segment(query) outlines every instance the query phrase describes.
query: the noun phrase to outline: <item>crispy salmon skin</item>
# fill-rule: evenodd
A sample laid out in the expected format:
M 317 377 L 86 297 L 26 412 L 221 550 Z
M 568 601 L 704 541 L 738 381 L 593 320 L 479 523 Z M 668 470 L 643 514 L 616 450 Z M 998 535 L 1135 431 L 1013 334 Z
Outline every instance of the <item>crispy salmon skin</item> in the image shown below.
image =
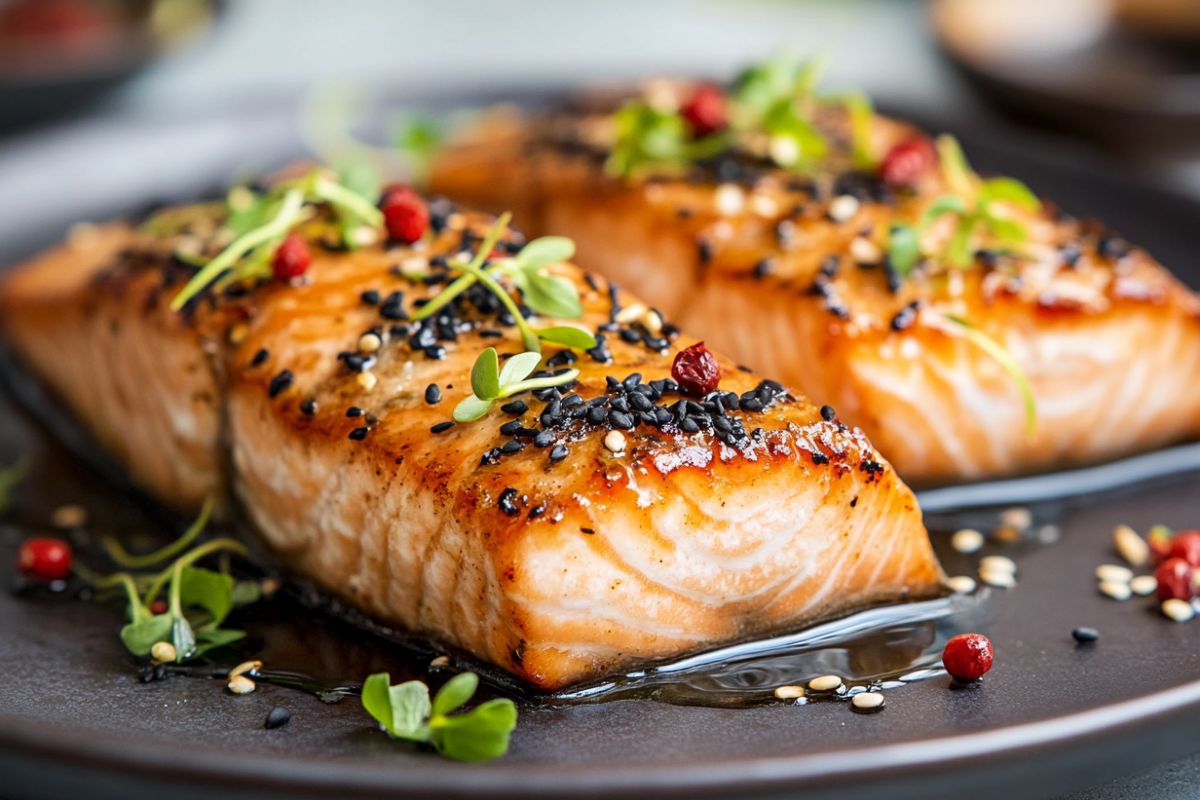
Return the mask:
M 925 485 L 995 477 L 1096 462 L 1200 435 L 1200 396 L 1189 388 L 1200 374 L 1200 300 L 1148 254 L 1095 222 L 1080 221 L 1018 190 L 1008 178 L 992 185 L 1003 196 L 957 245 L 958 222 L 974 211 L 988 181 L 971 173 L 959 175 L 936 156 L 932 140 L 910 125 L 877 115 L 871 119 L 862 147 L 877 159 L 869 168 L 854 162 L 847 113 L 825 106 L 814 117 L 831 151 L 807 170 L 785 169 L 743 147 L 687 166 L 614 176 L 614 116 L 606 109 L 524 118 L 508 110 L 490 114 L 449 142 L 432 165 L 430 189 L 484 208 L 507 208 L 533 234 L 551 230 L 576 239 L 581 264 L 612 278 L 739 361 L 778 377 L 862 427 L 908 482 Z M 915 265 L 900 264 L 894 242 L 910 234 L 921 256 Z M 952 249 L 966 247 L 966 261 L 949 264 Z M 962 214 L 943 203 L 957 197 Z
M 11 348 L 58 393 L 143 487 L 185 510 L 210 494 L 231 497 L 285 566 L 383 623 L 407 629 L 486 661 L 544 689 L 554 689 L 654 660 L 798 626 L 880 603 L 935 595 L 942 579 L 913 495 L 860 431 L 822 415 L 811 402 L 722 358 L 720 390 L 708 396 L 685 396 L 670 377 L 673 354 L 695 342 L 659 318 L 649 319 L 637 299 L 565 262 L 547 268 L 577 290 L 584 315 L 564 322 L 595 332 L 598 346 L 585 352 L 544 344 L 542 374 L 578 368 L 574 382 L 514 395 L 472 422 L 453 422 L 452 409 L 471 392 L 471 365 L 488 345 L 506 357 L 524 350 L 511 317 L 478 286 L 421 323 L 410 318 L 455 277 L 446 260 L 474 249 L 493 220 L 443 204 L 434 207 L 432 232 L 410 247 L 378 244 L 349 252 L 321 247 L 318 235 L 305 229 L 313 261 L 302 279 L 205 291 L 178 313 L 168 306 L 195 269 L 171 255 L 176 243 L 115 222 L 78 237 L 18 268 L 0 283 L 0 324 Z M 637 338 L 624 334 L 631 309 L 643 321 Z M 514 232 L 497 249 L 520 249 Z

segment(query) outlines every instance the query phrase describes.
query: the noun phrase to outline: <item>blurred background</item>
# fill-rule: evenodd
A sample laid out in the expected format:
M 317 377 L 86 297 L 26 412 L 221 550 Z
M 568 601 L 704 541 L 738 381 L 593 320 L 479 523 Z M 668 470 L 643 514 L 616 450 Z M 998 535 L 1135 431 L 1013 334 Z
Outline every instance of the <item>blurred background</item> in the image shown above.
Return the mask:
M 1061 154 L 1088 169 L 1121 171 L 1200 199 L 1200 0 L 606 0 L 442 0 L 436 3 L 382 0 L 0 0 L 0 204 L 42 204 L 61 218 L 72 216 L 75 194 L 104 197 L 116 210 L 147 202 L 146 188 L 223 184 L 228 169 L 270 168 L 299 151 L 301 112 L 317 90 L 361 92 L 383 104 L 449 107 L 659 73 L 697 74 L 720 78 L 783 47 L 828 56 L 828 86 L 864 88 L 884 108 L 941 128 L 987 131 L 990 137 Z M 1168 800 L 1200 797 L 1200 760 L 1186 760 L 1072 797 Z M 79 193 L 45 189 L 64 185 L 83 188 Z

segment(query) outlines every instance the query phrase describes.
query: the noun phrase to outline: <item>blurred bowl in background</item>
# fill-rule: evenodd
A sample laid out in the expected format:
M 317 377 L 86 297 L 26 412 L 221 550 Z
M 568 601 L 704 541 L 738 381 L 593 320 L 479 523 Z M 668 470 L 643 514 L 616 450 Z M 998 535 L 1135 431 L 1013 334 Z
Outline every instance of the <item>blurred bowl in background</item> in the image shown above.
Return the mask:
M 1200 158 L 1200 2 L 1196 0 L 935 0 L 931 5 L 931 22 L 942 51 L 984 98 L 1012 117 L 1090 139 L 1121 154 L 1157 158 Z
M 220 0 L 0 0 L 0 129 L 7 129 L 78 111 L 164 55 L 196 40 L 212 27 L 221 9 Z

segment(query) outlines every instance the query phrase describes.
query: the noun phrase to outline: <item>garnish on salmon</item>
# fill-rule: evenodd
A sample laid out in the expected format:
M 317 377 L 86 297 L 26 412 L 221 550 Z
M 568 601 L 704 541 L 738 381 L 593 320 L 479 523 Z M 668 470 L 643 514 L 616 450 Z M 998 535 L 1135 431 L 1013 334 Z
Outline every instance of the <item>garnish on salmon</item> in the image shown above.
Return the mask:
M 942 580 L 913 495 L 860 431 L 822 414 L 808 400 L 721 357 L 717 392 L 690 395 L 671 378 L 673 356 L 696 342 L 631 296 L 565 262 L 544 263 L 513 230 L 484 243 L 495 220 L 440 202 L 429 204 L 429 229 L 409 245 L 380 241 L 347 250 L 342 237 L 353 234 L 336 206 L 303 197 L 293 227 L 275 225 L 255 242 L 303 236 L 310 259 L 301 278 L 272 275 L 269 253 L 242 246 L 219 276 L 204 266 L 232 246 L 227 214 L 176 210 L 170 232 L 109 223 L 29 261 L 0 282 L 0 327 L 17 356 L 48 383 L 143 487 L 182 510 L 196 510 L 210 494 L 226 516 L 236 503 L 285 566 L 381 622 L 418 633 L 550 689 L 723 643 L 798 627 L 871 605 L 937 594 Z M 512 296 L 542 351 L 532 352 L 505 303 L 479 279 L 425 315 L 427 302 L 480 269 Z M 552 281 L 573 318 L 535 316 L 521 282 Z M 454 421 L 454 408 L 474 395 L 489 404 Z M 261 226 L 278 219 L 281 206 L 265 194 Z M 186 285 L 194 290 L 178 312 L 170 308 Z M 497 358 L 474 371 L 489 347 Z M 504 394 L 523 379 L 542 382 Z M 536 335 L 567 326 L 577 334 Z
M 860 94 L 821 94 L 810 69 L 777 61 L 748 71 L 727 91 L 725 116 L 717 113 L 711 85 L 656 80 L 618 107 L 603 103 L 527 119 L 508 109 L 488 115 L 450 140 L 431 164 L 430 189 L 486 209 L 512 208 L 516 222 L 535 235 L 550 230 L 576 240 L 579 263 L 627 286 L 652 306 L 738 361 L 779 377 L 861 427 L 908 481 L 925 485 L 1024 473 L 1103 460 L 1197 436 L 1200 431 L 1200 395 L 1185 387 L 1200 371 L 1200 300 L 1149 255 L 1100 225 L 1065 215 L 1011 178 L 978 176 L 950 137 L 934 140 L 910 125 L 874 114 Z

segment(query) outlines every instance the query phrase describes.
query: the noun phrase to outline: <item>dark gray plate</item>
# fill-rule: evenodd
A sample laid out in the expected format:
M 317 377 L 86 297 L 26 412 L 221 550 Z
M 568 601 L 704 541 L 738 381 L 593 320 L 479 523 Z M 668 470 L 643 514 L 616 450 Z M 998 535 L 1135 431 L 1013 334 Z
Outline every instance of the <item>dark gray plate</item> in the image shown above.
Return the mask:
M 60 598 L 0 596 L 0 794 L 51 797 L 209 796 L 213 793 L 330 797 L 421 796 L 715 796 L 896 797 L 904 794 L 1044 797 L 1196 749 L 1194 714 L 1200 706 L 1200 622 L 1178 626 L 1159 617 L 1146 600 L 1115 603 L 1096 594 L 1092 572 L 1097 563 L 1112 560 L 1107 541 L 1114 522 L 1196 527 L 1200 475 L 1183 470 L 1118 491 L 1108 477 L 1104 492 L 1067 501 L 1042 500 L 1037 515 L 1060 522 L 1063 536 L 1056 545 L 1009 545 L 1021 568 L 1018 588 L 991 595 L 985 629 L 997 646 L 997 665 L 981 686 L 953 692 L 941 677 L 889 691 L 887 709 L 874 716 L 856 716 L 842 703 L 740 710 L 682 707 L 641 700 L 572 707 L 525 706 L 509 757 L 471 768 L 407 749 L 376 733 L 354 699 L 328 706 L 307 695 L 266 686 L 250 696 L 231 698 L 218 680 L 178 678 L 143 686 L 119 646 L 113 609 Z M 181 124 L 103 122 L 19 141 L 0 151 L 0 262 L 7 263 L 58 237 L 68 223 L 222 183 L 237 169 L 271 166 L 298 147 L 289 113 L 248 109 L 234 117 L 200 118 Z M 1197 284 L 1195 204 L 1118 177 L 1069 153 L 1042 151 L 1036 141 L 989 139 L 964 133 L 978 166 L 1020 175 L 1073 211 L 1102 215 Z M 10 563 L 17 538 L 61 502 L 84 502 L 100 528 L 114 530 L 143 525 L 152 513 L 90 473 L 8 405 L 0 408 L 0 464 L 20 453 L 34 454 L 37 477 L 19 497 L 18 518 L 0 534 L 0 564 Z M 282 600 L 246 621 L 268 647 L 301 654 L 308 671 L 329 679 L 353 679 L 399 663 L 393 647 Z M 939 509 L 997 501 L 1040 486 L 1035 482 L 930 495 Z M 1099 627 L 1104 637 L 1095 647 L 1076 647 L 1068 632 L 1079 624 Z M 262 718 L 276 704 L 294 711 L 290 726 L 265 732 Z M 973 559 L 947 554 L 948 572 L 971 572 Z M 941 510 L 933 523 L 952 528 L 955 517 Z M 1182 450 L 1167 472 L 1189 462 L 1191 450 Z M 1086 475 L 1066 481 L 1068 490 L 1085 487 Z

